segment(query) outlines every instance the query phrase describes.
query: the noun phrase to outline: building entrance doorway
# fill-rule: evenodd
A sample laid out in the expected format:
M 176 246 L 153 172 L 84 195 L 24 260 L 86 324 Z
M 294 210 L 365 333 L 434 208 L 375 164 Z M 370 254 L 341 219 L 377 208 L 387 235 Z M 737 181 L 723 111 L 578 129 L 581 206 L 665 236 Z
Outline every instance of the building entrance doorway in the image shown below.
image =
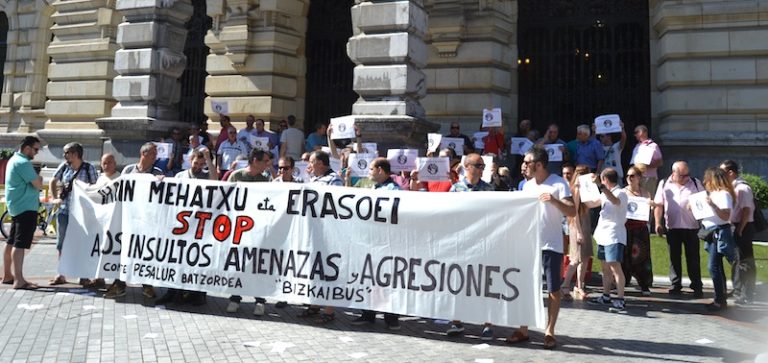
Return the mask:
M 348 40 L 352 35 L 352 26 L 350 9 L 354 4 L 354 0 L 312 0 L 310 4 L 306 37 L 306 92 L 304 129 L 308 133 L 314 131 L 314 125 L 318 122 L 328 122 L 331 117 L 343 116 L 351 114 L 352 106 L 359 96 L 353 90 L 353 73 L 354 65 L 349 58 L 346 52 L 346 45 Z
M 635 142 L 631 130 L 638 124 L 650 125 L 650 76 L 648 0 L 626 0 L 622 1 L 604 0 L 593 1 L 573 0 L 519 0 L 518 46 L 519 50 L 519 119 L 531 119 L 537 129 L 544 131 L 548 124 L 555 123 L 560 126 L 560 138 L 566 141 L 574 139 L 578 124 L 592 124 L 595 117 L 604 114 L 620 114 L 628 134 L 628 144 L 625 150 L 631 150 Z M 624 160 L 632 153 L 624 151 Z
M 184 52 L 187 58 L 187 65 L 180 78 L 181 86 L 181 97 L 178 105 L 180 121 L 189 123 L 200 124 L 206 121 L 207 117 L 203 112 L 205 98 L 206 60 L 210 49 L 204 44 L 204 37 L 212 25 L 212 19 L 206 15 L 206 0 L 192 0 L 194 10 L 191 19 L 186 23 L 187 35 Z

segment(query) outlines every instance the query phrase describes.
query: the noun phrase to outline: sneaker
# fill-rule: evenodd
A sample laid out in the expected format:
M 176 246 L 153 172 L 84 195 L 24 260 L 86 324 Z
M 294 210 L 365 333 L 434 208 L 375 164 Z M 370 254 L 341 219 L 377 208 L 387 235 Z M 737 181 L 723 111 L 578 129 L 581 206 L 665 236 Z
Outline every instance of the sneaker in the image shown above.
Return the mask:
M 373 324 L 375 321 L 372 319 L 371 319 L 361 316 L 358 317 L 349 323 L 352 325 L 357 326 L 359 326 L 369 324 Z
M 703 298 L 704 295 L 702 290 L 695 290 L 693 294 L 693 297 L 696 298 Z
M 465 329 L 461 323 L 455 323 L 450 325 L 452 326 L 448 330 L 447 328 L 446 334 L 449 336 L 453 336 L 458 335 L 464 332 Z
M 611 299 L 609 295 L 608 295 L 603 294 L 595 298 L 590 299 L 587 301 L 589 304 L 598 305 L 607 305 L 611 304 Z
M 226 309 L 226 312 L 229 313 L 236 313 L 238 310 L 240 305 L 239 302 L 230 301 Z
M 285 301 L 279 301 L 273 306 L 278 309 L 282 309 L 288 306 L 288 303 Z
M 717 312 L 725 310 L 727 308 L 726 304 L 719 304 L 715 302 L 713 302 L 707 305 L 706 306 L 706 310 L 710 312 Z
M 743 306 L 751 305 L 751 301 L 744 297 L 738 297 L 737 299 L 736 297 L 735 303 L 736 305 Z
M 393 320 L 386 323 L 389 330 L 398 331 L 402 328 L 401 327 L 399 321 L 400 320 Z
M 148 286 L 144 286 L 143 289 L 142 295 L 148 298 L 152 299 L 156 298 L 156 294 L 153 287 L 146 285 Z
M 256 302 L 255 305 L 253 313 L 253 315 L 258 316 L 263 316 L 265 313 L 265 304 L 260 302 Z
M 625 304 L 624 299 L 618 299 L 618 298 L 612 300 L 612 305 L 609 309 L 609 311 L 614 312 L 621 312 L 625 310 Z
M 481 340 L 486 341 L 488 341 L 493 340 L 494 336 L 494 334 L 493 330 L 489 327 L 485 326 L 481 334 Z
M 123 287 L 113 284 L 104 296 L 104 298 L 117 298 L 122 297 L 126 295 L 126 289 Z
M 643 288 L 641 292 L 642 296 L 651 296 L 651 291 L 647 288 Z
M 682 295 L 682 289 L 678 287 L 676 287 L 669 289 L 668 292 L 669 295 L 678 296 Z

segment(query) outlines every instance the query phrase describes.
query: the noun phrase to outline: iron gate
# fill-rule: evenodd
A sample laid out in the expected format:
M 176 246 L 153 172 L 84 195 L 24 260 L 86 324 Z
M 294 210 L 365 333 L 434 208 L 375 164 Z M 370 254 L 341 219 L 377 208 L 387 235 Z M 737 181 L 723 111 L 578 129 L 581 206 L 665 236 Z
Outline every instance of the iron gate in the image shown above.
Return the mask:
M 314 131 L 314 124 L 321 121 L 326 122 L 331 118 L 351 114 L 353 104 L 359 96 L 353 91 L 353 73 L 354 65 L 349 58 L 346 52 L 346 45 L 348 40 L 352 35 L 352 26 L 350 9 L 354 4 L 354 0 L 311 0 L 310 5 L 306 38 L 306 55 L 307 67 L 306 78 L 305 129 L 308 133 Z
M 178 106 L 180 121 L 199 124 L 205 122 L 207 118 L 204 113 L 205 86 L 206 70 L 206 58 L 209 53 L 209 49 L 204 42 L 205 35 L 212 25 L 212 19 L 206 15 L 206 0 L 192 0 L 194 10 L 192 17 L 185 25 L 188 32 L 184 52 L 187 58 L 187 65 L 180 79 L 181 85 L 181 95 Z
M 632 129 L 638 124 L 645 124 L 650 127 L 650 72 L 648 18 L 648 0 L 519 0 L 518 46 L 519 50 L 519 118 L 532 120 L 537 129 L 543 130 L 551 123 L 559 124 L 561 138 L 567 141 L 575 138 L 576 126 L 580 124 L 591 124 L 597 115 L 615 113 L 620 114 L 628 133 L 629 151 L 633 145 Z

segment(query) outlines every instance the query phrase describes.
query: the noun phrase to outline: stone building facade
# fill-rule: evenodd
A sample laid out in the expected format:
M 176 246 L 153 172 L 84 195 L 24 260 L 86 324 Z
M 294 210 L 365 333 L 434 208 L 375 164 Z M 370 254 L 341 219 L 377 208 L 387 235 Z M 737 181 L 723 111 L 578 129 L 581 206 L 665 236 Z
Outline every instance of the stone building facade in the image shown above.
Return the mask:
M 532 117 L 538 128 L 546 127 L 545 121 L 521 113 L 519 103 L 528 89 L 520 89 L 522 68 L 529 60 L 520 56 L 521 11 L 524 0 L 13 0 L 0 2 L 0 33 L 7 33 L 0 111 L 0 146 L 11 147 L 27 134 L 37 134 L 50 146 L 42 159 L 51 164 L 58 162 L 61 146 L 73 139 L 85 143 L 87 160 L 95 160 L 104 151 L 116 152 L 124 164 L 133 160 L 141 142 L 161 136 L 172 126 L 186 127 L 192 121 L 207 120 L 215 125 L 211 102 L 226 102 L 234 121 L 250 113 L 273 123 L 293 113 L 306 128 L 326 116 L 355 115 L 364 128 L 367 137 L 392 146 L 421 146 L 425 133 L 459 120 L 468 134 L 479 126 L 481 108 L 501 107 L 510 135 L 520 117 Z M 640 18 L 647 30 L 646 86 L 650 95 L 646 113 L 632 122 L 649 124 L 669 159 L 692 159 L 696 171 L 711 161 L 711 153 L 740 159 L 756 172 L 768 176 L 768 165 L 761 160 L 768 148 L 768 0 L 649 0 Z M 323 77 L 317 77 L 315 49 L 323 40 L 313 36 L 336 26 L 347 26 L 345 60 L 327 64 L 318 74 L 331 73 L 349 63 L 340 76 L 349 80 L 346 90 L 324 89 Z M 583 7 L 595 13 L 609 1 L 546 0 L 549 7 Z M 348 103 L 319 116 L 307 106 L 332 103 L 323 94 Z M 569 130 L 585 120 L 573 120 L 560 126 Z

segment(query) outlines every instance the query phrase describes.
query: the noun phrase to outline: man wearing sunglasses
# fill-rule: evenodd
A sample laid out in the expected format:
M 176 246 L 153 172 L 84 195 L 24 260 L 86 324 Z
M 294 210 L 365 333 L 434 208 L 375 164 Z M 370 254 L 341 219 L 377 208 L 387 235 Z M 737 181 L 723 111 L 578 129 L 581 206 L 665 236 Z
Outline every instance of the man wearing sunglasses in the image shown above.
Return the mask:
M 450 128 L 449 134 L 445 135 L 445 137 L 456 138 L 460 138 L 464 140 L 464 146 L 463 150 L 466 152 L 473 150 L 474 146 L 471 141 L 470 137 L 460 132 L 460 124 L 457 122 L 452 122 Z
M 660 183 L 654 199 L 655 206 L 654 215 L 657 222 L 655 230 L 659 237 L 666 233 L 670 258 L 670 268 L 669 275 L 671 284 L 670 295 L 682 295 L 682 248 L 685 247 L 685 254 L 688 274 L 691 281 L 690 287 L 695 298 L 703 297 L 700 262 L 700 248 L 699 239 L 697 234 L 699 227 L 698 223 L 689 207 L 689 199 L 691 195 L 704 190 L 703 186 L 695 178 L 691 178 L 688 166 L 685 161 L 676 161 L 672 167 L 672 173 L 668 179 Z M 665 219 L 665 226 L 661 226 L 662 214 Z

